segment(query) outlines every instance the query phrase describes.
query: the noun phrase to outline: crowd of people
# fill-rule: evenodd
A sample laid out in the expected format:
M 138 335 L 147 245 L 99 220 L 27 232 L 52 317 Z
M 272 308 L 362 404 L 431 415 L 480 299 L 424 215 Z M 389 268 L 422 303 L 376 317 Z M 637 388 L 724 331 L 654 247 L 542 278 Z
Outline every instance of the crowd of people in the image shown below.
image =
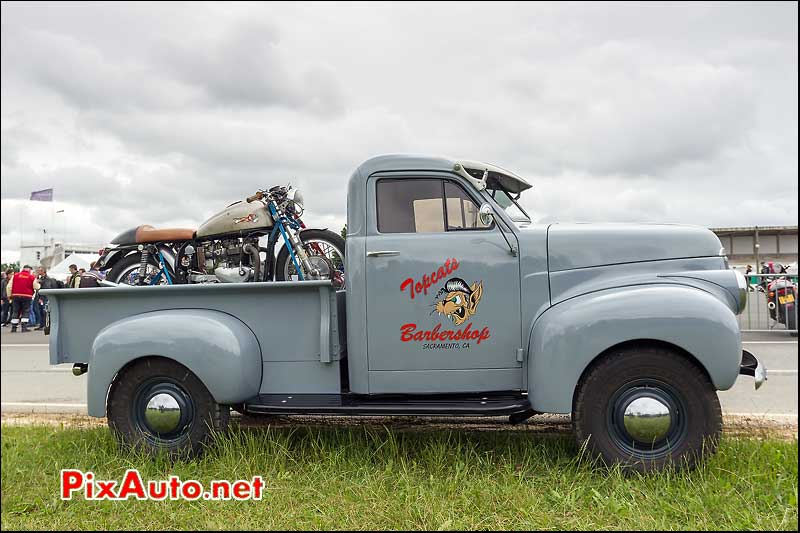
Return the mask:
M 100 286 L 100 281 L 104 278 L 103 273 L 95 269 L 95 263 L 91 264 L 89 272 L 73 264 L 69 266 L 69 274 L 64 280 L 56 279 L 48 275 L 47 270 L 39 266 L 34 274 L 30 265 L 23 265 L 21 272 L 10 268 L 2 273 L 2 283 L 0 294 L 2 301 L 2 309 L 0 313 L 0 321 L 3 327 L 11 326 L 11 332 L 27 332 L 31 328 L 38 330 L 44 329 L 47 309 L 47 296 L 39 292 L 43 289 L 83 288 Z
M 765 290 L 769 282 L 780 276 L 790 275 L 790 279 L 796 283 L 797 282 L 796 267 L 792 276 L 789 270 L 790 266 L 778 264 L 772 261 L 761 261 L 759 270 L 754 270 L 753 266 L 748 264 L 745 269 L 745 276 L 750 286 L 750 290 L 755 290 L 756 287 L 760 290 Z

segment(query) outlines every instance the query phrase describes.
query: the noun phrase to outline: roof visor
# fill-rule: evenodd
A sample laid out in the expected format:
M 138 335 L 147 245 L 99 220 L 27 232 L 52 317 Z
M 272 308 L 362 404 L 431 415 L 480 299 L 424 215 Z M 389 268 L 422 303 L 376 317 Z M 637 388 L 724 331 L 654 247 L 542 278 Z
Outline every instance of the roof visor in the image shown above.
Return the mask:
M 465 177 L 475 184 L 478 189 L 488 188 L 492 189 L 499 188 L 503 189 L 511 193 L 517 194 L 528 189 L 533 188 L 531 184 L 521 177 L 507 170 L 490 164 L 472 161 L 460 161 L 455 163 L 454 167 L 454 171 Z M 484 184 L 483 177 L 486 172 L 487 176 Z

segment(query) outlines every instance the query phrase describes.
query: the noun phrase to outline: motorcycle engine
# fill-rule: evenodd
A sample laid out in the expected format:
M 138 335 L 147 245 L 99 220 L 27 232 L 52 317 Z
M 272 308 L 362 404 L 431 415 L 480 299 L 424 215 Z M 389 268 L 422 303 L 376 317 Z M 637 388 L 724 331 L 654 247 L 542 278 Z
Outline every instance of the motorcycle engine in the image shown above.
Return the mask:
M 210 241 L 199 244 L 197 252 L 197 266 L 200 272 L 190 277 L 196 282 L 214 282 L 233 283 L 253 281 L 259 269 L 253 263 L 254 258 L 245 249 L 249 243 L 251 249 L 258 250 L 258 238 L 249 238 L 247 239 L 230 239 Z
M 220 267 L 215 269 L 214 273 L 221 283 L 236 283 L 249 281 L 253 272 L 252 268 L 242 266 L 244 267 Z

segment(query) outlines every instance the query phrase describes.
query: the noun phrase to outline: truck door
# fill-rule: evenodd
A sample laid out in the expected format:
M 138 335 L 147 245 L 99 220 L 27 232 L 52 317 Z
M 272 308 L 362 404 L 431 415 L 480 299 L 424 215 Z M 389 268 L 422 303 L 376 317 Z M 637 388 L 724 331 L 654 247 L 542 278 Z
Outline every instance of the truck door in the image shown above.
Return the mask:
M 518 351 L 521 347 L 520 280 L 518 257 L 512 254 L 496 223 L 486 228 L 479 220 L 480 195 L 471 186 L 455 176 L 433 175 L 401 178 L 377 175 L 368 180 L 368 233 L 366 242 L 367 342 L 370 393 L 431 393 L 504 391 L 522 389 L 522 379 Z M 516 246 L 516 237 L 506 229 L 506 237 Z

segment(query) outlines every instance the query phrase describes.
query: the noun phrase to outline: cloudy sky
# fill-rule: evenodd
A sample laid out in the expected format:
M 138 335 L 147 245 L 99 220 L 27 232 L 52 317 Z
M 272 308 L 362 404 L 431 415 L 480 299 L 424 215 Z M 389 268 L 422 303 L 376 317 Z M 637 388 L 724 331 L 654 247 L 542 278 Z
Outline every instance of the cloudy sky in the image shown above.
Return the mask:
M 121 230 L 140 224 L 194 226 L 218 209 L 262 187 L 289 182 L 304 189 L 310 224 L 340 229 L 345 221 L 345 182 L 355 166 L 372 155 L 397 152 L 432 153 L 487 161 L 512 169 L 535 184 L 522 199 L 536 221 L 622 221 L 677 222 L 711 226 L 798 224 L 798 7 L 796 3 L 676 4 L 477 4 L 460 2 L 441 4 L 44 4 L 2 3 L 2 258 L 15 259 L 22 214 L 25 243 L 42 239 L 42 228 L 71 242 L 105 243 Z M 27 201 L 31 190 L 54 187 L 57 216 L 46 203 Z

